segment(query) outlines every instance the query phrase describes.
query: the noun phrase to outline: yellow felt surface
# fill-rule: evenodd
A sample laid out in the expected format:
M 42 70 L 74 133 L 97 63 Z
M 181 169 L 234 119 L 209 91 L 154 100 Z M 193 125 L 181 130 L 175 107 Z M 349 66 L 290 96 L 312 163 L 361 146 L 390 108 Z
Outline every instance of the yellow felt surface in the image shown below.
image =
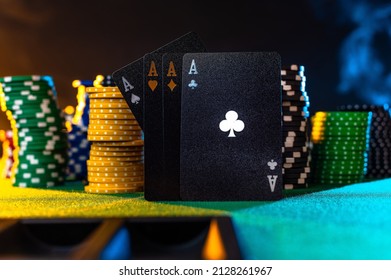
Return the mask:
M 89 194 L 84 192 L 80 182 L 66 184 L 64 187 L 47 189 L 23 188 L 12 187 L 9 180 L 0 179 L 0 218 L 74 218 L 119 217 L 155 217 L 178 216 L 196 216 L 227 215 L 226 211 L 217 209 L 205 208 L 189 205 L 177 203 L 167 203 L 149 202 L 144 199 L 142 193 L 117 195 L 94 194 Z

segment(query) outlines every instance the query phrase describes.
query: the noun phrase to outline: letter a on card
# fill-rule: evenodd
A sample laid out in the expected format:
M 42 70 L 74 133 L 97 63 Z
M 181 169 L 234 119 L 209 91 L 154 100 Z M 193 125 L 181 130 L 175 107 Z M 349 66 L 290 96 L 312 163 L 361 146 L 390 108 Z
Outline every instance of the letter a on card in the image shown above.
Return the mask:
M 198 74 L 196 67 L 196 64 L 194 58 L 191 63 L 190 69 L 188 74 Z

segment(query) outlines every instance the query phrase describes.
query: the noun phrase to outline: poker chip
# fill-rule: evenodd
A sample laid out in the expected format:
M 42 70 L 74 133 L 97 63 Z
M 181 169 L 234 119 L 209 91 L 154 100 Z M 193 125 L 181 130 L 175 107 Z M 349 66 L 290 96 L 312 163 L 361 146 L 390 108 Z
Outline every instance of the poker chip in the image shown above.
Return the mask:
M 105 75 L 103 81 L 102 79 L 101 85 L 104 87 L 114 87 L 116 86 L 114 81 L 111 75 Z
M 83 189 L 85 189 L 85 192 L 89 193 L 106 194 L 117 194 L 128 193 L 139 192 L 143 190 L 143 187 L 138 187 L 130 188 L 132 187 L 120 188 L 110 188 L 110 189 L 102 187 L 95 187 L 87 186 Z
M 138 151 L 143 152 L 143 147 L 141 146 L 101 146 L 95 145 L 91 147 L 91 152 L 98 151 L 103 152 L 127 152 Z
M 134 136 L 141 136 L 142 134 L 143 133 L 139 130 L 125 130 L 125 128 L 116 130 L 112 128 L 112 129 L 88 129 L 88 135 L 95 136 L 111 136 L 109 135 L 116 136 L 127 136 L 125 135 Z
M 309 113 L 309 98 L 305 89 L 306 78 L 304 74 L 304 66 L 294 64 L 290 65 L 282 66 L 281 75 L 282 101 L 282 125 L 283 145 L 282 149 L 283 163 L 283 184 L 285 189 L 304 188 L 308 186 L 310 154 L 308 147 L 309 141 L 307 128 Z
M 90 114 L 115 114 L 120 116 L 127 115 L 132 116 L 132 114 L 129 108 L 103 108 L 101 109 L 90 109 Z
M 293 71 L 304 72 L 304 69 L 305 67 L 301 65 L 293 64 L 291 65 L 285 65 L 281 66 L 281 69 L 284 70 Z
M 89 157 L 90 149 L 91 145 L 87 138 L 87 128 L 84 124 L 84 122 L 77 124 L 72 124 L 71 129 L 68 134 L 68 141 L 70 146 L 68 150 L 69 160 L 68 168 L 67 173 L 67 180 L 86 180 L 87 176 L 87 168 L 86 161 Z
M 345 184 L 361 182 L 366 174 L 368 169 L 368 154 L 370 139 L 369 134 L 369 130 L 372 118 L 372 112 L 356 112 L 337 111 L 333 112 L 316 112 L 312 119 L 313 128 L 311 132 L 311 141 L 313 145 L 311 156 L 311 171 L 312 169 L 311 179 L 314 183 L 329 184 Z
M 133 141 L 104 141 L 94 142 L 94 146 L 95 145 L 99 147 L 127 147 L 138 146 L 142 146 L 144 145 L 144 141 L 142 140 L 137 140 Z
M 286 174 L 285 172 L 284 177 L 284 178 L 289 179 L 307 179 L 309 176 L 309 174 L 304 172 L 302 173 L 290 173 Z
M 87 88 L 90 100 L 90 118 L 87 135 L 87 139 L 92 142 L 91 147 L 90 155 L 87 161 L 88 179 L 89 184 L 85 188 L 85 192 L 104 194 L 137 192 L 143 190 L 144 181 L 143 148 L 142 131 L 135 118 L 117 87 L 110 86 L 108 87 L 91 87 Z
M 90 103 L 90 108 L 93 109 L 109 108 L 112 109 L 123 109 L 128 108 L 128 105 L 125 103 L 99 103 L 101 104 L 94 103 Z
M 119 88 L 115 86 L 106 86 L 104 87 L 87 87 L 86 90 L 87 93 L 93 93 L 91 94 L 97 93 L 95 94 L 105 93 L 114 94 L 112 93 L 117 93 L 121 94 L 121 98 L 123 98 L 121 93 L 120 92 Z
M 101 188 L 99 187 L 106 188 L 138 188 L 143 187 L 144 183 L 144 181 L 138 181 L 134 182 L 125 182 L 121 183 L 105 182 L 89 182 L 89 187 L 96 188 Z
M 33 75 L 31 76 L 16 76 L 0 78 L 2 89 L 0 96 L 2 102 L 10 113 L 14 132 L 15 156 L 15 168 L 11 177 L 12 185 L 20 187 L 38 187 L 45 188 L 63 184 L 66 174 L 66 170 L 68 162 L 68 156 L 67 152 L 68 144 L 64 117 L 58 105 L 53 79 L 49 76 L 43 76 Z
M 116 151 L 98 151 L 92 150 L 91 152 L 90 150 L 90 155 L 94 156 L 103 157 L 125 157 L 138 156 L 143 155 L 143 151 Z
M 139 156 L 123 157 L 116 156 L 112 157 L 107 157 L 109 156 L 104 157 L 100 156 L 96 156 L 90 155 L 90 160 L 93 161 L 103 161 L 122 162 L 134 162 L 134 161 L 138 162 L 142 160 L 143 160 L 143 156 Z
M 136 125 L 99 125 L 91 124 L 90 127 L 91 130 L 96 131 L 113 131 L 111 130 L 117 131 L 128 130 L 135 131 L 139 131 L 141 130 L 140 126 Z
M 95 99 L 90 99 L 90 104 L 99 105 L 117 104 L 127 104 L 127 103 L 125 99 L 117 98 L 93 98 Z M 126 108 L 128 108 L 127 106 Z
M 91 119 L 89 123 L 92 125 L 129 125 L 133 126 L 137 125 L 138 127 L 138 122 L 135 120 L 125 120 L 121 119 L 111 120 L 93 119 L 92 121 Z
M 285 174 L 289 175 L 290 174 L 305 174 L 309 175 L 311 170 L 309 166 L 305 166 L 303 167 L 295 167 L 283 170 L 283 175 Z
M 98 119 L 117 120 L 134 120 L 135 118 L 133 114 L 123 113 L 124 114 L 108 113 L 91 113 L 90 111 L 90 119 Z
M 114 177 L 98 176 L 89 174 L 88 179 L 89 182 L 92 183 L 108 183 L 106 184 L 115 183 L 125 183 L 140 182 L 144 180 L 143 174 L 142 172 L 141 176 L 135 177 L 129 176 L 131 177 L 126 177 L 120 174 L 112 174 L 114 175 L 118 175 Z
M 139 170 L 131 171 L 121 171 L 123 174 L 119 174 L 119 172 L 120 171 L 115 172 L 101 172 L 89 171 L 89 175 L 91 178 L 100 177 L 108 178 L 121 179 L 121 180 L 124 178 L 132 178 L 134 182 L 135 181 L 139 181 L 143 180 L 141 177 L 143 176 L 143 169 Z M 134 179 L 136 178 L 140 178 L 139 180 Z
M 1 136 L 3 143 L 2 142 L 3 154 L 2 161 L 4 165 L 3 176 L 1 177 L 5 178 L 11 178 L 14 164 L 15 161 L 14 154 L 15 147 L 13 139 L 13 132 L 12 130 L 9 130 L 5 131 L 1 131 L 3 132 Z
M 141 136 L 126 135 L 118 136 L 112 135 L 114 136 L 109 135 L 107 136 L 103 135 L 99 135 L 97 136 L 88 134 L 88 135 L 87 139 L 90 141 L 105 141 L 103 142 L 112 141 L 130 141 L 141 140 Z
M 144 166 L 142 162 L 139 164 L 135 164 L 127 166 L 88 166 L 88 172 L 104 173 L 110 173 L 125 172 L 122 174 L 126 176 L 126 172 L 133 172 L 137 171 L 144 170 Z M 137 174 L 133 176 L 139 176 Z

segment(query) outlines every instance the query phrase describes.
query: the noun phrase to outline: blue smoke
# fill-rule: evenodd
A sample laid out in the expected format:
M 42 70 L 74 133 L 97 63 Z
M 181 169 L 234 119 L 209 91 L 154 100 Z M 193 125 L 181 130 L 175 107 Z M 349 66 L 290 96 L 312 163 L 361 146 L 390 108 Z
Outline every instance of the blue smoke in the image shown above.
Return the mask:
M 372 104 L 378 104 L 391 103 L 391 4 L 389 1 L 351 0 L 334 1 L 335 5 L 328 8 L 328 15 L 335 18 L 335 23 L 339 25 L 350 25 L 354 30 L 346 37 L 341 46 L 339 55 L 340 61 L 340 81 L 337 89 L 340 94 L 346 94 L 352 92 L 366 102 Z M 325 19 L 324 9 L 330 2 L 325 0 L 321 1 L 317 0 L 312 0 L 311 3 L 320 18 Z

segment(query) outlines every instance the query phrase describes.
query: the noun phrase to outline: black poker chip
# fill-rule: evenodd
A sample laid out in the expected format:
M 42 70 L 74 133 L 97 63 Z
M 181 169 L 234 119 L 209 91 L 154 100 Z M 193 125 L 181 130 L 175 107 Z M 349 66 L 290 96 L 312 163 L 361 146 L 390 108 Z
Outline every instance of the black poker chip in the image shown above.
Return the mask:
M 305 166 L 303 167 L 288 168 L 284 168 L 283 171 L 283 175 L 288 174 L 297 174 L 306 173 L 310 173 L 311 169 L 309 166 Z
M 295 125 L 291 126 L 284 126 L 283 124 L 282 129 L 283 133 L 291 132 L 292 131 L 303 132 L 307 132 L 307 125 L 305 124 L 302 126 L 293 126 Z
M 306 136 L 285 136 L 287 137 L 283 137 L 283 141 L 286 142 L 306 142 L 310 139 Z
M 288 85 L 282 85 L 282 90 L 287 92 L 288 91 L 298 91 L 305 92 L 305 86 Z
M 283 184 L 303 184 L 307 183 L 307 178 L 289 178 L 283 177 Z
M 304 147 L 282 147 L 282 153 L 291 152 L 308 152 L 309 150 L 310 149 L 306 146 L 302 146 Z
M 283 99 L 282 104 L 283 108 L 285 106 L 295 106 L 305 108 L 303 107 L 308 107 L 310 106 L 310 102 L 308 101 L 284 101 Z
M 391 177 L 391 155 L 391 119 L 390 108 L 388 104 L 381 105 L 363 104 L 346 104 L 348 105 L 343 105 L 338 109 L 345 111 L 357 111 L 372 112 L 372 118 L 370 126 L 370 138 L 368 156 L 368 169 L 366 175 L 369 178 L 384 178 Z
M 306 106 L 287 104 L 282 103 L 282 109 L 283 111 L 292 112 L 303 111 L 308 109 L 308 107 Z
M 295 147 L 302 147 L 306 145 L 307 143 L 305 142 L 301 143 L 295 142 L 297 143 L 293 142 L 284 142 L 284 147 L 290 148 Z
M 287 81 L 306 81 L 306 75 L 305 77 L 304 72 L 298 72 L 302 74 L 290 74 L 282 75 L 281 78 L 282 80 Z
M 302 71 L 303 73 L 305 69 L 303 65 L 293 64 L 289 65 L 283 65 L 281 66 L 281 70 L 298 71 Z
M 309 100 L 307 95 L 305 94 L 292 91 L 291 93 L 286 92 L 282 94 L 282 102 L 288 101 L 303 102 L 308 102 Z
M 308 175 L 310 174 L 305 172 L 303 173 L 293 173 L 285 174 L 284 173 L 283 178 L 288 179 L 308 179 L 310 175 Z
M 283 90 L 282 93 L 282 101 L 305 101 L 309 102 L 309 99 L 307 94 L 305 91 L 295 90 Z M 290 97 L 292 99 L 287 99 Z
M 282 79 L 284 76 L 291 75 L 298 75 L 305 76 L 305 71 L 303 70 L 295 70 L 285 69 L 281 69 L 281 72 L 280 72 Z
M 116 86 L 113 79 L 111 75 L 107 75 L 105 76 L 104 77 L 104 78 L 102 82 L 102 86 L 107 87 Z
M 285 190 L 300 189 L 304 189 L 308 187 L 308 183 L 300 184 L 294 184 L 284 183 L 283 186 Z
M 306 162 L 306 163 L 308 162 L 308 158 L 297 158 L 287 157 L 283 159 L 283 162 L 288 164 L 289 163 L 301 163 Z
M 288 130 L 292 130 L 293 127 L 296 129 L 294 130 L 305 131 L 306 127 L 307 127 L 307 123 L 304 121 L 291 121 L 289 122 L 283 122 L 283 127 L 290 127 L 290 129 L 285 129 Z
M 289 131 L 283 131 L 282 134 L 284 138 L 287 137 L 300 137 L 298 138 L 304 137 L 308 137 L 308 136 L 307 132 L 303 131 L 287 130 Z
M 306 146 L 309 141 L 307 140 L 295 140 L 293 141 L 283 141 L 284 147 L 297 147 Z
M 288 80 L 286 80 L 282 79 L 281 81 L 281 85 L 289 85 L 305 88 L 306 84 L 304 81 Z
M 283 168 L 289 169 L 294 168 L 303 168 L 308 166 L 308 162 L 307 161 L 305 162 L 289 163 L 283 163 Z
M 286 151 L 288 152 L 283 152 L 282 154 L 283 158 L 307 158 L 308 160 L 309 154 L 308 152 L 290 152 Z
M 304 110 L 300 110 L 296 111 L 284 110 L 283 108 L 282 113 L 283 111 L 283 116 L 287 116 L 300 117 L 305 117 L 309 115 L 308 111 Z
M 284 123 L 291 122 L 306 122 L 307 118 L 302 116 L 294 116 L 284 115 L 283 114 L 282 119 Z

